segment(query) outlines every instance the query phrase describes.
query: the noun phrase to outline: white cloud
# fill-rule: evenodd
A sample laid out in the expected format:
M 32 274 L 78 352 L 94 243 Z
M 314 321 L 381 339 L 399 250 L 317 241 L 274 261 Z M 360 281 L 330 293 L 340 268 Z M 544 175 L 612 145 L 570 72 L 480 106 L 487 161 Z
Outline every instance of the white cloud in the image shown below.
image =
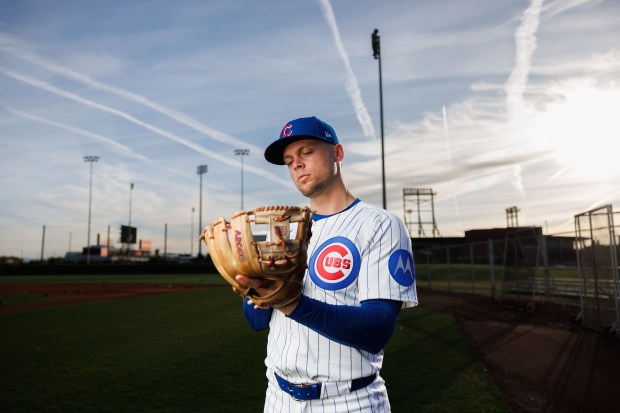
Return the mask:
M 265 163 L 261 150 L 274 138 L 284 122 L 298 115 L 314 114 L 333 124 L 345 145 L 345 179 L 354 194 L 377 205 L 381 204 L 380 141 L 370 138 L 372 122 L 364 123 L 366 108 L 378 115 L 377 61 L 372 59 L 370 33 L 380 27 L 382 39 L 388 209 L 403 215 L 402 188 L 431 187 L 436 191 L 436 214 L 442 236 L 461 235 L 464 229 L 505 225 L 504 209 L 516 204 L 521 210 L 520 224 L 548 225 L 551 232 L 570 230 L 573 213 L 604 202 L 618 203 L 616 162 L 610 161 L 618 125 L 606 110 L 618 106 L 620 59 L 617 1 L 491 2 L 480 8 L 478 1 L 404 2 L 333 2 L 309 2 L 229 3 L 214 5 L 189 1 L 181 10 L 173 3 L 149 7 L 149 19 L 135 18 L 144 3 L 112 0 L 104 6 L 70 9 L 62 4 L 33 11 L 18 1 L 0 20 L 0 64 L 8 75 L 0 75 L 0 100 L 9 106 L 0 107 L 1 185 L 9 190 L 0 194 L 0 253 L 35 257 L 39 254 L 41 226 L 46 224 L 49 250 L 62 255 L 72 232 L 74 250 L 85 244 L 88 170 L 81 156 L 95 154 L 102 156 L 95 168 L 94 232 L 104 233 L 127 220 L 128 184 L 135 181 L 134 218 L 141 236 L 163 249 L 164 224 L 168 223 L 169 251 L 190 251 L 192 208 L 198 206 L 197 164 L 209 163 L 204 185 L 204 223 L 239 209 L 240 165 L 231 150 L 242 145 L 252 150 L 245 160 L 245 205 L 308 203 L 290 184 L 286 170 Z M 508 97 L 518 104 L 519 111 L 507 110 Z M 108 19 L 98 18 L 105 7 Z

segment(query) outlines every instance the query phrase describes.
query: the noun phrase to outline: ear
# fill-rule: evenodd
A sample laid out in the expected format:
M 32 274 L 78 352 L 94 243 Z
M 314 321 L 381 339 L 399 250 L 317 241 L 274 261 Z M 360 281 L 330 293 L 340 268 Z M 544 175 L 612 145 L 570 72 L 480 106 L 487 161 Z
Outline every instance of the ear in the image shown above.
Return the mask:
M 342 145 L 343 144 L 336 144 L 335 146 L 334 144 L 335 158 L 336 162 L 341 162 L 344 158 L 344 149 Z

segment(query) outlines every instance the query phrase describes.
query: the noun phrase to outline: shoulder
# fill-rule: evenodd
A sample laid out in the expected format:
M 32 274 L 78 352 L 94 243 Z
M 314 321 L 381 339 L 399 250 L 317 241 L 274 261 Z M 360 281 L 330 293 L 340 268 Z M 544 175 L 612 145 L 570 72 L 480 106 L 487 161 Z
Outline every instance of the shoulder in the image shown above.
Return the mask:
M 357 221 L 361 223 L 358 230 L 357 239 L 364 250 L 372 244 L 388 242 L 395 245 L 409 239 L 409 234 L 403 222 L 396 214 L 373 205 L 363 202 L 359 202 L 352 213 L 357 214 Z
M 392 212 L 376 206 L 367 203 L 361 200 L 356 206 L 356 208 L 359 208 L 359 213 L 364 215 L 368 223 L 374 222 L 379 223 L 386 223 L 388 222 L 398 226 L 402 225 L 402 220 L 397 215 Z

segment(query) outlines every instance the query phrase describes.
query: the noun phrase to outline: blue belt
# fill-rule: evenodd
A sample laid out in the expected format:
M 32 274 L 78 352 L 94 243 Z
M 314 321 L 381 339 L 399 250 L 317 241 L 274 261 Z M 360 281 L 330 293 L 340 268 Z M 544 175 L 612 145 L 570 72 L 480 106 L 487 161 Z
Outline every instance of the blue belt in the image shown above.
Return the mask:
M 280 387 L 283 391 L 291 395 L 291 397 L 297 400 L 309 400 L 320 399 L 322 386 L 322 383 L 306 384 L 294 384 L 289 382 L 285 379 L 274 373 Z M 352 380 L 350 391 L 353 392 L 363 388 L 372 383 L 376 379 L 377 375 L 376 373 L 373 375 Z

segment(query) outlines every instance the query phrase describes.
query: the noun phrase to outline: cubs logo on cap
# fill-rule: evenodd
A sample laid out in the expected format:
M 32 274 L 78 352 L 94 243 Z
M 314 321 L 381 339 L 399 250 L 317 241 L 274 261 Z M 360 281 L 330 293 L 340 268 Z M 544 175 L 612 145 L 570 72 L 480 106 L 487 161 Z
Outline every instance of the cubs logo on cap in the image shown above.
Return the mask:
M 268 162 L 278 165 L 284 165 L 283 156 L 283 152 L 287 145 L 295 141 L 306 139 L 314 139 L 324 141 L 333 144 L 339 143 L 335 130 L 328 124 L 314 116 L 310 117 L 299 118 L 286 123 L 281 130 L 280 135 L 277 140 L 273 142 L 266 148 L 264 156 Z
M 357 279 L 361 264 L 361 260 L 359 252 L 353 242 L 344 237 L 335 237 L 328 240 L 318 247 L 311 257 L 308 268 L 310 276 L 314 283 L 326 290 L 339 290 L 347 287 Z

